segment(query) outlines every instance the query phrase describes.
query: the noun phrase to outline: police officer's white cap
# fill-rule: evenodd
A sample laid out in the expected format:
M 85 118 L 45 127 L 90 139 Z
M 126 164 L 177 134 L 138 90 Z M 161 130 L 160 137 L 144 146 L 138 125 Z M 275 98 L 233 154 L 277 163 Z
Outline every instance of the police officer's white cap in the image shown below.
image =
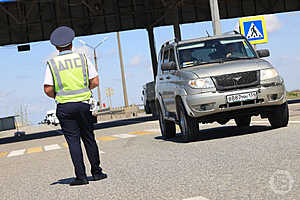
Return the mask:
M 57 28 L 51 33 L 50 40 L 51 44 L 57 47 L 65 47 L 71 44 L 75 36 L 75 32 L 70 28 L 66 26 L 62 26 Z

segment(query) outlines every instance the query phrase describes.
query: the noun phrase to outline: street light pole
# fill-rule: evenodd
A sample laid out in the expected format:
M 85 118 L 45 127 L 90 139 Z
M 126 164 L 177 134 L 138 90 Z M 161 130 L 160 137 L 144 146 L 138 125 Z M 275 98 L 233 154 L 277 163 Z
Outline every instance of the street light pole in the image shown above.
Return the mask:
M 101 98 L 100 87 L 100 83 L 97 88 L 98 97 L 99 105 L 99 110 L 103 109 L 102 108 Z M 97 61 L 96 50 L 96 49 L 94 48 L 93 52 L 94 50 L 94 57 L 95 67 L 99 77 L 98 66 Z M 99 79 L 100 81 L 100 78 Z
M 99 76 L 98 67 L 97 60 L 96 49 L 109 38 L 107 37 L 106 37 L 101 41 L 94 47 L 81 40 L 79 40 L 79 42 L 88 47 L 92 49 L 93 49 L 94 56 L 95 68 Z M 102 109 L 101 98 L 100 88 L 100 84 L 99 84 L 97 88 L 98 97 L 99 107 L 100 111 Z M 99 77 L 99 81 L 100 83 L 100 78 Z
M 124 67 L 122 53 L 120 39 L 119 32 L 117 32 L 117 38 L 118 42 L 119 54 L 120 59 L 121 73 L 122 79 L 123 91 L 124 99 L 125 107 L 128 107 L 128 99 L 126 85 L 125 76 Z

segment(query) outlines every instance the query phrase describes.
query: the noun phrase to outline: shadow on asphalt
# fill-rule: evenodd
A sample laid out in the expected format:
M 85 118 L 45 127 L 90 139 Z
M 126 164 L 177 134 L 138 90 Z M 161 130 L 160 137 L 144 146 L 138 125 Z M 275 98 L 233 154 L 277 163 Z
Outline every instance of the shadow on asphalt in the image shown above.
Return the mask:
M 288 100 L 288 104 L 293 104 L 300 103 L 300 99 L 291 99 L 293 100 Z
M 75 178 L 68 178 L 64 179 L 61 179 L 55 182 L 50 184 L 51 185 L 55 185 L 59 184 L 66 185 L 70 184 Z M 88 181 L 93 181 L 93 177 L 91 176 L 86 177 L 88 178 Z
M 23 131 L 22 134 L 15 134 L 15 136 L 3 138 L 0 139 L 0 145 L 3 144 L 15 143 L 20 142 L 31 140 L 41 139 L 51 137 L 59 136 L 63 135 L 61 131 L 62 130 L 54 130 L 50 131 L 40 132 L 37 133 L 27 134 Z M 145 117 L 140 117 L 128 119 L 112 121 L 108 122 L 99 123 L 94 125 L 95 130 L 102 129 L 124 126 L 134 124 L 143 123 L 148 121 L 152 121 L 157 120 L 153 117 L 151 116 L 147 116 Z
M 273 129 L 269 126 L 252 126 L 245 128 L 239 128 L 235 126 L 228 126 L 224 127 L 221 127 L 205 129 L 201 129 L 199 133 L 199 135 L 194 142 L 204 141 L 211 140 L 240 136 L 252 134 L 267 131 Z M 177 134 L 175 138 L 167 139 L 164 141 L 169 141 L 177 143 L 188 143 L 183 139 L 182 134 Z M 162 140 L 164 140 L 162 136 L 157 136 L 159 137 L 155 137 L 155 139 Z
M 102 129 L 111 128 L 116 127 L 129 125 L 134 124 L 142 123 L 152 121 L 158 120 L 154 117 L 150 116 L 146 116 L 144 117 L 140 117 L 128 119 L 112 121 L 108 122 L 99 123 L 94 125 L 95 130 Z
M 42 138 L 53 137 L 62 135 L 62 132 L 59 130 L 53 130 L 51 131 L 41 132 L 30 134 L 23 133 L 22 135 L 18 136 L 17 135 L 15 136 L 5 138 L 1 138 L 0 141 L 0 145 L 3 144 L 15 143 L 20 142 L 31 140 L 42 139 Z

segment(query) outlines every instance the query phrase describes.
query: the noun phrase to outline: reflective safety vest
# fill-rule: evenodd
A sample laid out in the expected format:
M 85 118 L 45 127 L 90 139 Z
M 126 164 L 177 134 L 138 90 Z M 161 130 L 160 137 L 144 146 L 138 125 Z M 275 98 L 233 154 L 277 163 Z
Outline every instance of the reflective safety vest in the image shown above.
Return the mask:
M 58 103 L 77 102 L 86 101 L 84 100 L 89 100 L 91 96 L 91 92 L 89 88 L 89 80 L 88 75 L 87 62 L 85 56 L 82 54 L 72 53 L 60 55 L 48 61 L 48 64 L 51 70 L 54 82 L 54 86 L 56 94 L 55 98 Z

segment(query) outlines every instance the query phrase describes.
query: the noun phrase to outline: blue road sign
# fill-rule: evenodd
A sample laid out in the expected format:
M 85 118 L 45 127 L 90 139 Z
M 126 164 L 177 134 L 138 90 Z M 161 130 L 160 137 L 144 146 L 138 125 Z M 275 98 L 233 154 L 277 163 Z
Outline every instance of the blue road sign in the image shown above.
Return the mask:
M 240 24 L 241 32 L 249 41 L 251 44 L 255 44 L 264 43 L 268 42 L 267 33 L 265 24 L 264 17 L 252 17 L 250 18 L 243 18 L 240 20 Z

